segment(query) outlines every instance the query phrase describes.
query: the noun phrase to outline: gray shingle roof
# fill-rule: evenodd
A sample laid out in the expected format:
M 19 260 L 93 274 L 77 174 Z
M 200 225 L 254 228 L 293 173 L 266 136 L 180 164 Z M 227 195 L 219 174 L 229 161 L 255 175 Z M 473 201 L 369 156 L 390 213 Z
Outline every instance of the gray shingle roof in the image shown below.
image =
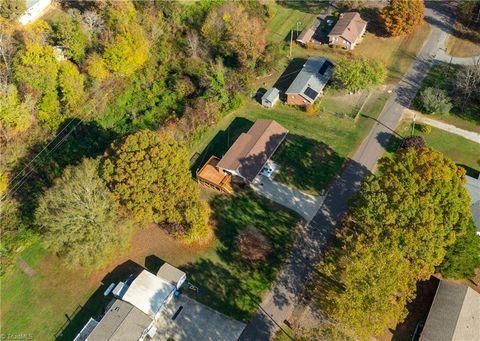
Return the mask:
M 321 57 L 310 57 L 306 62 L 301 70 L 289 87 L 286 92 L 286 94 L 298 94 L 311 103 L 313 103 L 325 86 L 331 77 L 333 68 L 333 64 L 325 58 Z M 308 95 L 313 92 L 309 91 L 305 92 L 309 87 L 317 94 L 314 99 Z M 325 69 L 323 74 L 319 72 L 326 62 L 330 66 L 322 68 Z
M 470 176 L 466 176 L 467 183 L 466 181 L 465 187 L 470 196 L 471 200 L 471 207 L 470 207 L 473 220 L 478 232 L 480 232 L 480 179 L 476 179 Z
M 279 90 L 276 88 L 271 88 L 262 96 L 262 100 L 266 99 L 267 100 L 271 103 L 273 103 L 279 95 Z
M 420 337 L 420 341 L 472 341 L 479 340 L 480 324 L 480 294 L 469 287 L 441 280 L 422 332 Z
M 88 337 L 87 340 L 92 341 L 104 341 L 108 340 L 113 341 L 138 340 L 144 331 L 150 324 L 153 320 L 151 318 L 129 303 L 120 300 L 116 300 Z

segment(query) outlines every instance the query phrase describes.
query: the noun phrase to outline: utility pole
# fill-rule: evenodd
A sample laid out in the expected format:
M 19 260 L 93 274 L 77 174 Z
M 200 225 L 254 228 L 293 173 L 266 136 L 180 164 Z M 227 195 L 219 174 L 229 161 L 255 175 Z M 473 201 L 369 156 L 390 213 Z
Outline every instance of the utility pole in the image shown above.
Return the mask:
M 415 112 L 413 119 L 412 127 L 411 136 L 415 135 L 414 134 L 415 125 L 416 121 L 416 114 Z
M 292 56 L 292 52 L 293 38 L 293 30 L 292 28 L 291 33 L 290 46 L 290 50 L 289 57 L 291 60 Z

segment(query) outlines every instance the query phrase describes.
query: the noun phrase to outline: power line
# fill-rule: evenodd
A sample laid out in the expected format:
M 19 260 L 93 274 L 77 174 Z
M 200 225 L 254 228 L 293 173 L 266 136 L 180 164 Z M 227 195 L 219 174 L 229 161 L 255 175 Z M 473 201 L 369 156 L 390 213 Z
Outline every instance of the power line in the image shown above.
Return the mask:
M 34 168 L 32 168 L 12 187 L 13 188 L 0 199 L 3 200 L 8 196 L 13 196 L 20 188 L 25 182 L 30 174 L 34 171 Z M 57 143 L 54 147 L 45 154 L 45 158 L 46 157 L 55 151 L 58 147 L 62 145 L 63 143 L 78 126 L 79 125 L 84 122 L 81 118 L 78 123 L 63 137 Z M 37 154 L 35 158 L 39 156 L 41 152 Z M 23 170 L 22 168 L 22 173 L 26 168 L 25 166 Z M 57 136 L 52 142 L 59 136 L 57 134 Z

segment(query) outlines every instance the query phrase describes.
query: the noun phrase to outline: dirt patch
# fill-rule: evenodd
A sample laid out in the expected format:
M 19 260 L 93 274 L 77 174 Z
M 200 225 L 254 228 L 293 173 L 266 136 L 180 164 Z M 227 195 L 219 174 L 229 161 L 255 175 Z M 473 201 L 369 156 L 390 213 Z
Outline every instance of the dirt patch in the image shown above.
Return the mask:
M 36 273 L 34 269 L 29 266 L 19 255 L 16 259 L 16 264 L 19 269 L 25 274 L 29 277 L 33 277 Z
M 147 257 L 154 255 L 160 259 L 166 261 L 175 266 L 180 266 L 188 263 L 198 258 L 203 253 L 207 251 L 214 244 L 214 240 L 204 245 L 191 244 L 187 245 L 175 239 L 154 224 L 151 224 L 145 228 L 138 228 L 132 237 L 130 249 L 123 253 L 107 266 L 93 273 L 89 278 L 90 283 L 99 283 L 105 275 L 112 271 L 118 265 L 130 260 L 140 265 L 145 266 Z

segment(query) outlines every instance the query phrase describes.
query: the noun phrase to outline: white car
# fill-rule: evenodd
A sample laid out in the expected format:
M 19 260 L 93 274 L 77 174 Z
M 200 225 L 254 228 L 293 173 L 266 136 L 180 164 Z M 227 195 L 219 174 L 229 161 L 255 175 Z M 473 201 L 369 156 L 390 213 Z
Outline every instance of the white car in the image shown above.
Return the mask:
M 271 176 L 277 168 L 278 166 L 273 161 L 269 160 L 264 166 L 261 171 L 260 174 L 261 175 L 270 178 Z

